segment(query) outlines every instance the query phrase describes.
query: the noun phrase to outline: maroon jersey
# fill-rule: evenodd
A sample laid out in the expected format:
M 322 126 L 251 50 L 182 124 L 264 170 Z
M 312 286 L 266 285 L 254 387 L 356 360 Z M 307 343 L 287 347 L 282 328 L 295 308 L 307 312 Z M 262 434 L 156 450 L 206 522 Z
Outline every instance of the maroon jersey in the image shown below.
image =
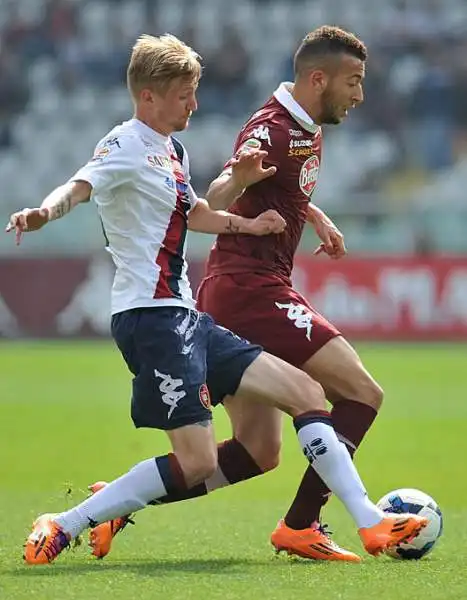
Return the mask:
M 301 237 L 307 214 L 307 206 L 316 184 L 320 165 L 322 136 L 321 129 L 301 110 L 283 84 L 273 97 L 249 119 L 242 129 L 236 141 L 235 152 L 245 145 L 266 150 L 269 154 L 264 162 L 266 166 L 274 165 L 278 168 L 276 174 L 259 183 L 248 188 L 245 192 L 228 210 L 232 213 L 253 219 L 266 209 L 276 209 L 287 222 L 286 230 L 278 235 L 259 236 L 220 234 L 209 256 L 207 276 L 224 273 L 257 272 L 273 272 L 289 280 L 293 265 L 293 258 Z M 294 118 L 299 111 L 301 119 Z

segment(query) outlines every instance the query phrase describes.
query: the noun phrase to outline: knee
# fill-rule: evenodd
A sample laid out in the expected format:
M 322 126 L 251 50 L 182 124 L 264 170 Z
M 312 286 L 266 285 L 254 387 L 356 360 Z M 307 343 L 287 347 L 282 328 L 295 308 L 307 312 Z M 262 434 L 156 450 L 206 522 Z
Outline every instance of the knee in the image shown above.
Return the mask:
M 379 410 L 382 404 L 384 396 L 384 392 L 381 386 L 374 380 L 370 377 L 366 377 L 361 383 L 357 395 L 358 400 L 367 404 L 372 407 L 377 411 Z
M 207 450 L 204 452 L 191 455 L 177 455 L 185 480 L 187 487 L 190 488 L 203 482 L 214 474 L 217 468 L 217 451 L 211 451 Z
M 264 444 L 257 448 L 254 453 L 253 458 L 256 463 L 263 473 L 274 470 L 280 464 L 281 440 L 274 440 L 270 439 Z
M 274 431 L 255 431 L 254 435 L 246 434 L 242 431 L 238 431 L 235 436 L 238 441 L 244 448 L 256 465 L 264 473 L 274 469 L 280 464 L 280 455 L 282 442 L 280 429 L 275 436 Z

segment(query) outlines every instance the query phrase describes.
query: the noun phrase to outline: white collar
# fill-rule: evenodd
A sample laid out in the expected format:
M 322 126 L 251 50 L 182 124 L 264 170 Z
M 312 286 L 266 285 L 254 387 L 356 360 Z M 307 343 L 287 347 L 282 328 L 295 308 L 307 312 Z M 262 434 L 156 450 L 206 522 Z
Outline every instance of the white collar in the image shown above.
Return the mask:
M 291 94 L 293 87 L 293 83 L 289 82 L 282 82 L 274 93 L 274 96 L 279 103 L 286 108 L 286 109 L 297 122 L 306 130 L 312 133 L 319 131 L 319 127 L 296 101 Z
M 141 131 L 143 133 L 151 139 L 151 141 L 164 142 L 168 142 L 170 136 L 166 136 L 156 131 L 147 125 L 139 119 L 134 116 L 129 122 L 133 125 L 138 127 Z

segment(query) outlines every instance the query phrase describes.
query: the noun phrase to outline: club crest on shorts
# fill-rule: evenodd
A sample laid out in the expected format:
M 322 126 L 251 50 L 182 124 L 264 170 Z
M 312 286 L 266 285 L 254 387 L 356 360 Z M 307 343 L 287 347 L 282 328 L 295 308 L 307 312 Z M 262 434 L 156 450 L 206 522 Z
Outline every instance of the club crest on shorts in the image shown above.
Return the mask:
M 316 155 L 311 155 L 303 164 L 299 176 L 299 185 L 301 190 L 306 196 L 310 196 L 315 188 L 318 177 L 320 164 L 319 159 Z
M 199 389 L 199 398 L 201 403 L 206 409 L 210 409 L 211 407 L 211 403 L 210 394 L 208 388 L 206 384 L 202 384 Z

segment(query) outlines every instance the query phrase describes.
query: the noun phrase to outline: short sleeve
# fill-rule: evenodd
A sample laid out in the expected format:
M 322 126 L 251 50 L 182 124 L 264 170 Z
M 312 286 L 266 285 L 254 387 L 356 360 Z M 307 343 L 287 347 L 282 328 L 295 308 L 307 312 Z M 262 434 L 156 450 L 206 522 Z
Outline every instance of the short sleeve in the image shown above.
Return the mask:
M 137 170 L 137 160 L 142 151 L 139 139 L 135 136 L 126 135 L 117 137 L 107 137 L 98 143 L 95 149 L 94 154 L 87 164 L 77 171 L 70 181 L 83 180 L 89 182 L 93 189 L 93 194 L 109 191 L 113 188 L 127 183 L 133 180 Z

